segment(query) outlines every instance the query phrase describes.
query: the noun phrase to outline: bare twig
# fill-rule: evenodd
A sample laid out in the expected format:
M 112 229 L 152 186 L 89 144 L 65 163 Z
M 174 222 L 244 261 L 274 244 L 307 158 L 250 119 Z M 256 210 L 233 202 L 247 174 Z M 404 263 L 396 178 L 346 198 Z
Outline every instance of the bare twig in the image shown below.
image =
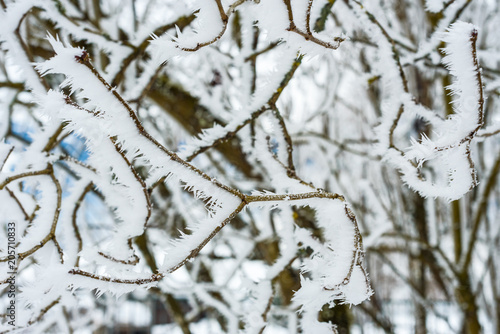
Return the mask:
M 280 44 L 278 43 L 280 42 L 272 42 L 274 43 L 270 43 L 268 46 L 261 50 L 253 53 L 245 58 L 245 62 L 247 62 L 251 60 L 254 60 L 259 56 L 273 49 Z
M 206 42 L 199 43 L 198 42 L 196 46 L 192 48 L 188 48 L 177 45 L 177 47 L 184 51 L 189 52 L 193 52 L 197 51 L 203 47 L 210 45 L 218 41 L 224 34 L 227 28 L 228 22 L 229 21 L 228 16 L 224 11 L 221 1 L 222 0 L 215 0 L 216 3 L 219 11 L 221 22 L 222 20 L 222 28 L 218 35 L 216 36 L 211 40 Z
M 49 310 L 60 302 L 61 297 L 58 297 L 57 299 L 53 301 L 41 310 L 39 314 L 36 318 L 31 320 L 28 322 L 28 326 L 30 326 L 40 321 L 43 317 Z
M 486 185 L 482 193 L 480 198 L 479 205 L 476 210 L 470 234 L 469 240 L 463 261 L 461 264 L 461 270 L 463 273 L 468 272 L 472 258 L 472 256 L 477 240 L 477 234 L 487 207 L 488 199 L 496 184 L 497 178 L 500 171 L 500 152 L 499 152 L 496 160 L 491 170 L 487 180 Z
M 92 190 L 93 186 L 93 184 L 91 181 L 84 189 L 82 193 L 78 199 L 77 200 L 74 207 L 72 215 L 72 225 L 74 230 L 75 236 L 78 242 L 78 252 L 79 254 L 82 250 L 82 240 L 80 232 L 78 227 L 77 220 L 77 215 L 79 208 L 80 208 L 87 193 Z M 80 256 L 78 255 L 75 263 L 75 267 L 78 267 L 79 265 Z
M 30 217 L 27 213 L 22 204 L 19 200 L 18 198 L 13 191 L 12 191 L 7 187 L 5 187 L 5 188 L 9 194 L 15 201 L 16 202 L 23 213 L 25 217 L 25 220 L 29 220 L 30 218 Z
M 124 279 L 112 278 L 105 276 L 97 275 L 78 269 L 73 269 L 68 272 L 70 274 L 83 276 L 89 278 L 96 280 L 114 283 L 126 284 L 139 285 L 143 285 L 150 284 L 156 282 L 160 280 L 164 277 L 164 274 L 154 274 L 150 276 L 152 277 L 141 279 Z
M 46 169 L 35 171 L 26 172 L 17 174 L 16 175 L 5 178 L 4 181 L 0 183 L 0 191 L 10 183 L 17 180 L 27 177 L 33 176 L 46 175 L 50 174 L 52 172 L 51 168 L 46 168 Z
M 53 221 L 49 233 L 36 245 L 30 249 L 22 253 L 19 253 L 18 256 L 19 261 L 21 261 L 34 253 L 41 248 L 48 242 L 51 240 L 53 241 L 59 253 L 62 263 L 63 261 L 63 252 L 56 239 L 56 235 L 55 234 L 60 212 L 61 208 L 62 196 L 62 189 L 59 182 L 55 176 L 51 165 L 49 175 L 54 184 L 56 188 L 57 199 L 56 206 L 54 212 Z
M 3 161 L 1 166 L 0 167 L 0 171 L 4 168 L 7 161 L 10 155 L 13 151 L 14 150 L 14 146 L 12 146 L 9 150 L 4 159 L 4 161 Z
M 282 134 L 284 139 L 286 143 L 286 149 L 288 158 L 287 165 L 287 169 L 293 172 L 295 171 L 295 167 L 293 161 L 293 147 L 292 140 L 289 134 L 282 116 L 277 108 L 273 108 L 273 114 L 279 122 Z
M 305 40 L 319 45 L 328 49 L 336 50 L 345 39 L 341 37 L 334 37 L 333 40 L 335 44 L 321 40 L 315 37 L 310 30 L 305 32 L 299 29 L 295 24 L 293 16 L 293 12 L 291 4 L 291 0 L 282 0 L 287 8 L 288 15 L 289 21 L 289 26 L 287 30 L 293 32 L 302 36 Z M 313 1 L 309 0 L 309 17 L 306 21 L 306 25 L 309 25 L 310 15 L 310 6 L 312 6 L 312 2 Z
M 148 278 L 132 280 L 130 279 L 120 279 L 97 275 L 78 269 L 73 269 L 69 271 L 70 274 L 81 275 L 92 279 L 116 283 L 141 285 L 148 284 L 161 280 L 167 273 L 172 273 L 181 267 L 191 259 L 198 255 L 207 243 L 214 238 L 217 233 L 235 217 L 238 213 L 242 211 L 245 206 L 251 203 L 260 202 L 291 201 L 315 198 L 322 198 L 335 200 L 346 201 L 342 195 L 330 193 L 322 191 L 294 194 L 284 194 L 246 195 L 242 195 L 242 200 L 238 207 L 211 232 L 202 242 L 192 249 L 188 255 L 181 261 L 175 265 L 165 270 L 165 272 L 152 275 Z M 354 265 L 359 265 L 364 272 L 364 270 L 361 265 L 362 259 L 362 243 L 355 217 L 351 210 L 346 205 L 346 216 L 353 222 L 355 230 L 355 239 L 354 241 L 355 249 L 353 253 L 353 263 L 343 284 L 348 284 Z M 369 287 L 368 280 L 367 287 Z
M 177 154 L 169 150 L 150 135 L 144 128 L 136 114 L 130 106 L 116 90 L 112 88 L 109 84 L 99 73 L 90 62 L 87 52 L 83 51 L 81 55 L 76 57 L 76 61 L 89 69 L 96 77 L 127 111 L 129 116 L 134 123 L 140 135 L 142 136 L 150 142 L 157 148 L 167 155 L 171 160 L 176 162 L 198 174 L 203 178 L 213 183 L 219 187 L 238 197 L 242 198 L 243 195 L 237 190 L 231 188 L 223 184 L 207 175 L 200 170 L 179 157 Z
M 178 18 L 175 22 L 167 24 L 163 26 L 158 28 L 147 38 L 132 51 L 121 63 L 120 70 L 111 81 L 111 86 L 118 86 L 122 82 L 125 77 L 125 73 L 127 69 L 133 61 L 141 56 L 146 50 L 154 36 L 158 36 L 163 34 L 169 30 L 175 28 L 176 26 L 181 30 L 191 23 L 195 18 L 195 12 L 189 16 L 182 16 Z M 163 66 L 161 64 L 160 68 Z

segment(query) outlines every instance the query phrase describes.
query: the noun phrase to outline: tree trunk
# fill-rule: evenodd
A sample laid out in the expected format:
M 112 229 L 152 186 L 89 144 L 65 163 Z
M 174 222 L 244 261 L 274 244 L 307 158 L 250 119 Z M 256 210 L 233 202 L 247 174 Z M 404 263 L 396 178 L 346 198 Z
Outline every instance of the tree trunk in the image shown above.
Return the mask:
M 481 333 L 481 327 L 479 323 L 478 316 L 478 310 L 474 293 L 472 292 L 472 288 L 470 284 L 470 279 L 468 273 L 466 273 L 459 276 L 459 285 L 455 291 L 458 305 L 461 307 L 464 316 L 463 320 L 462 331 L 463 334 L 476 334 Z

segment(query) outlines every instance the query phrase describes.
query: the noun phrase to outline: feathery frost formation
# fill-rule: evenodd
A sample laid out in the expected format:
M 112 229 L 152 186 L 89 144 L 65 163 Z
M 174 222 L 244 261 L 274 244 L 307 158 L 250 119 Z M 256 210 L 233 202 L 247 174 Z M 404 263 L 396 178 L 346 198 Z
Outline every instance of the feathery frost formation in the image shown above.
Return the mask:
M 500 162 L 483 154 L 498 151 L 499 120 L 494 111 L 487 111 L 486 100 L 494 110 L 500 84 L 498 46 L 478 34 L 500 28 L 497 22 L 471 20 L 483 7 L 493 8 L 491 17 L 499 17 L 500 6 L 483 1 L 427 1 L 401 8 L 396 0 L 380 6 L 374 2 L 314 0 L 74 1 L 1 1 L 0 106 L 0 240 L 9 240 L 0 245 L 0 286 L 12 287 L 10 273 L 15 272 L 15 325 L 8 316 L 0 318 L 0 333 L 96 332 L 120 326 L 109 321 L 139 301 L 143 309 L 156 300 L 167 308 L 173 323 L 156 325 L 147 310 L 140 318 L 161 332 L 292 333 L 337 333 L 335 321 L 355 319 L 360 329 L 375 324 L 387 332 L 402 330 L 383 303 L 411 294 L 418 319 L 446 318 L 427 298 L 427 294 L 462 311 L 462 327 L 447 318 L 449 329 L 458 332 L 479 328 L 479 314 L 492 314 L 499 298 L 476 297 L 471 290 L 490 279 L 494 287 L 495 247 L 500 231 L 489 222 L 498 220 L 495 192 Z M 407 26 L 410 13 L 422 26 Z M 0 305 L 12 303 L 8 293 L 3 293 Z M 379 281 L 372 288 L 368 268 Z M 481 276 L 470 268 L 481 268 L 488 262 Z

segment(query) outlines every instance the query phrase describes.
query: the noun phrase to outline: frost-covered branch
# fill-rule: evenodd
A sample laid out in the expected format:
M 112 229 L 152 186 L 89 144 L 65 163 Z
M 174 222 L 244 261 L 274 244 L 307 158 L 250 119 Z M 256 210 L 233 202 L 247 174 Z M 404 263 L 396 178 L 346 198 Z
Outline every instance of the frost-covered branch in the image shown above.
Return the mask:
M 335 50 L 339 48 L 340 44 L 346 39 L 342 37 L 338 37 L 332 38 L 335 44 L 325 41 L 319 39 L 312 34 L 310 27 L 311 13 L 311 9 L 313 1 L 309 0 L 307 6 L 305 23 L 306 27 L 306 31 L 305 32 L 297 26 L 295 21 L 292 7 L 291 0 L 282 0 L 285 5 L 288 13 L 289 26 L 287 30 L 295 33 L 301 36 L 306 40 L 319 45 L 322 47 Z
M 456 22 L 445 36 L 444 40 L 448 45 L 445 50 L 446 56 L 443 60 L 450 70 L 452 75 L 456 77 L 456 81 L 449 87 L 456 99 L 453 103 L 455 114 L 441 124 L 441 127 L 435 130 L 440 138 L 434 141 L 424 136 L 420 143 L 414 142 L 411 148 L 405 152 L 405 156 L 412 159 L 416 159 L 420 167 L 426 161 L 445 156 L 453 161 L 447 185 L 440 186 L 432 185 L 428 187 L 424 186 L 425 182 L 418 181 L 406 171 L 404 178 L 412 187 L 424 195 L 435 196 L 444 196 L 450 199 L 458 198 L 478 184 L 470 149 L 470 144 L 476 134 L 483 124 L 483 109 L 484 101 L 481 75 L 476 52 L 477 30 L 470 23 Z M 444 139 L 443 134 L 451 132 L 455 134 Z
M 150 331 L 253 333 L 282 332 L 333 333 L 353 330 L 428 333 L 434 323 L 453 332 L 472 334 L 495 327 L 494 318 L 499 318 L 498 263 L 498 168 L 498 125 L 499 49 L 496 37 L 500 7 L 492 1 L 441 0 L 410 3 L 405 1 L 255 0 L 134 1 L 126 3 L 107 1 L 26 1 L 0 3 L 0 134 L 0 240 L 10 240 L 0 247 L 1 303 L 9 303 L 9 267 L 15 258 L 17 324 L 10 326 L 8 315 L 0 315 L 0 331 L 68 332 L 114 330 L 120 325 L 149 327 Z M 168 324 L 158 324 L 148 314 L 166 309 Z M 414 317 L 411 329 L 397 321 Z M 127 320 L 127 309 L 139 316 Z

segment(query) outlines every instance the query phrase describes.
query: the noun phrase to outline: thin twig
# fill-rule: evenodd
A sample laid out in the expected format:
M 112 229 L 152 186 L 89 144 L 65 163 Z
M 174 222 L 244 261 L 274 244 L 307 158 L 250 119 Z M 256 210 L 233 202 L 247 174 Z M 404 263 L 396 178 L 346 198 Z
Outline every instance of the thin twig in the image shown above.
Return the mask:
M 222 228 L 226 225 L 240 212 L 250 203 L 260 202 L 289 201 L 301 200 L 315 198 L 321 198 L 345 201 L 344 196 L 337 194 L 329 193 L 322 191 L 294 194 L 277 194 L 255 195 L 243 195 L 242 201 L 236 209 L 225 219 L 198 245 L 181 261 L 175 265 L 169 268 L 163 273 L 154 274 L 148 278 L 132 280 L 130 279 L 120 279 L 97 275 L 78 269 L 73 269 L 69 271 L 70 274 L 81 275 L 93 279 L 115 283 L 132 284 L 140 285 L 152 283 L 161 280 L 165 275 L 165 273 L 172 273 L 181 267 L 192 258 L 196 257 L 208 242 L 213 239 Z M 364 273 L 364 269 L 361 267 L 362 255 L 362 245 L 361 238 L 354 215 L 350 209 L 346 207 L 346 215 L 354 223 L 355 233 L 353 263 L 360 266 Z M 352 265 L 344 284 L 348 284 L 353 265 Z M 367 280 L 367 287 L 370 287 Z
M 181 158 L 175 153 L 169 150 L 149 134 L 144 128 L 136 114 L 130 106 L 116 90 L 112 88 L 110 84 L 103 78 L 90 62 L 87 52 L 83 51 L 81 55 L 76 57 L 77 62 L 88 68 L 92 73 L 119 102 L 127 111 L 129 116 L 134 123 L 140 135 L 146 139 L 168 156 L 171 160 L 176 162 L 198 174 L 198 175 L 230 193 L 238 197 L 242 198 L 243 195 L 237 190 L 229 187 L 212 178 L 197 168 Z
M 5 188 L 9 194 L 15 201 L 16 202 L 23 213 L 25 217 L 25 220 L 29 221 L 30 217 L 27 213 L 22 204 L 18 198 L 13 191 L 12 191 L 7 187 L 5 187 Z
M 210 45 L 218 41 L 224 34 L 227 28 L 228 22 L 228 16 L 224 11 L 223 6 L 221 2 L 221 0 L 215 0 L 216 3 L 219 11 L 221 22 L 222 20 L 222 28 L 218 35 L 216 36 L 211 40 L 207 41 L 208 42 L 197 43 L 195 47 L 191 48 L 188 48 L 177 45 L 177 47 L 184 51 L 189 52 L 193 52 L 197 51 L 203 47 Z
M 317 38 L 310 32 L 305 32 L 299 29 L 295 24 L 293 16 L 293 12 L 291 4 L 291 0 L 282 0 L 287 9 L 289 21 L 289 26 L 287 30 L 295 33 L 302 36 L 305 40 L 319 45 L 326 48 L 335 50 L 339 48 L 340 44 L 345 40 L 345 38 L 339 37 L 334 37 L 333 40 L 337 44 L 332 44 L 332 43 L 321 40 Z M 311 5 L 313 1 L 309 0 Z
M 73 269 L 68 272 L 70 274 L 83 276 L 89 278 L 96 280 L 108 282 L 113 283 L 127 284 L 136 285 L 143 285 L 152 283 L 157 282 L 163 278 L 165 274 L 154 274 L 150 276 L 152 277 L 140 279 L 127 279 L 111 278 L 106 276 L 96 275 L 80 269 Z
M 16 175 L 5 178 L 3 182 L 0 183 L 0 191 L 10 183 L 19 179 L 32 176 L 47 175 L 51 173 L 51 169 L 50 168 L 46 168 L 46 169 L 35 171 L 26 172 L 17 174 Z
M 313 4 L 313 0 L 308 0 L 308 5 L 306 11 L 306 31 L 308 35 L 312 35 L 311 28 L 310 28 L 311 10 Z
M 247 62 L 251 60 L 254 60 L 259 56 L 273 49 L 281 43 L 278 42 L 273 42 L 272 44 L 271 42 L 268 46 L 261 50 L 253 53 L 245 58 L 244 61 Z
M 53 171 L 52 166 L 49 166 L 50 171 L 49 175 L 56 188 L 56 192 L 57 196 L 56 205 L 54 212 L 53 221 L 49 233 L 39 243 L 30 249 L 22 253 L 19 253 L 18 256 L 19 261 L 21 261 L 34 253 L 41 248 L 48 242 L 51 240 L 53 240 L 56 247 L 61 258 L 61 262 L 63 262 L 63 252 L 58 243 L 55 234 L 58 221 L 61 209 L 62 195 L 62 190 L 61 186 L 59 182 L 55 176 Z
M 79 208 L 80 208 L 87 193 L 92 190 L 93 186 L 93 182 L 90 182 L 84 189 L 82 193 L 78 199 L 77 200 L 74 207 L 72 215 L 72 225 L 74 230 L 75 236 L 78 242 L 78 254 L 82 251 L 82 247 L 83 243 L 81 235 L 78 227 L 77 220 L 77 215 Z M 75 267 L 79 266 L 80 255 L 77 255 L 77 258 L 75 263 Z
M 163 34 L 167 31 L 176 27 L 177 27 L 181 30 L 191 23 L 195 18 L 195 12 L 189 16 L 182 16 L 178 18 L 175 22 L 167 24 L 163 26 L 158 28 L 140 44 L 121 62 L 120 70 L 111 81 L 112 86 L 118 86 L 122 82 L 125 77 L 125 73 L 127 69 L 133 61 L 141 56 L 146 50 L 154 36 L 158 36 Z M 160 69 L 161 67 L 164 65 L 160 65 Z
M 268 142 L 268 150 L 271 154 L 271 155 L 278 164 L 285 170 L 288 177 L 296 180 L 300 182 L 300 183 L 313 189 L 316 189 L 312 183 L 309 183 L 300 178 L 297 174 L 295 170 L 288 167 L 281 161 L 280 161 L 276 155 L 272 153 L 272 149 L 271 145 L 269 141 L 270 137 L 267 138 Z
M 135 254 L 130 258 L 126 260 L 120 259 L 118 259 L 110 255 L 106 254 L 101 251 L 98 251 L 98 254 L 105 258 L 114 262 L 121 263 L 127 265 L 136 265 L 139 261 L 139 257 Z M 132 250 L 134 249 L 130 247 L 131 251 Z
M 0 165 L 0 170 L 1 172 L 3 168 L 4 168 L 7 161 L 9 157 L 13 151 L 14 150 L 14 146 L 12 146 L 9 150 L 5 157 L 3 162 L 1 166 Z

